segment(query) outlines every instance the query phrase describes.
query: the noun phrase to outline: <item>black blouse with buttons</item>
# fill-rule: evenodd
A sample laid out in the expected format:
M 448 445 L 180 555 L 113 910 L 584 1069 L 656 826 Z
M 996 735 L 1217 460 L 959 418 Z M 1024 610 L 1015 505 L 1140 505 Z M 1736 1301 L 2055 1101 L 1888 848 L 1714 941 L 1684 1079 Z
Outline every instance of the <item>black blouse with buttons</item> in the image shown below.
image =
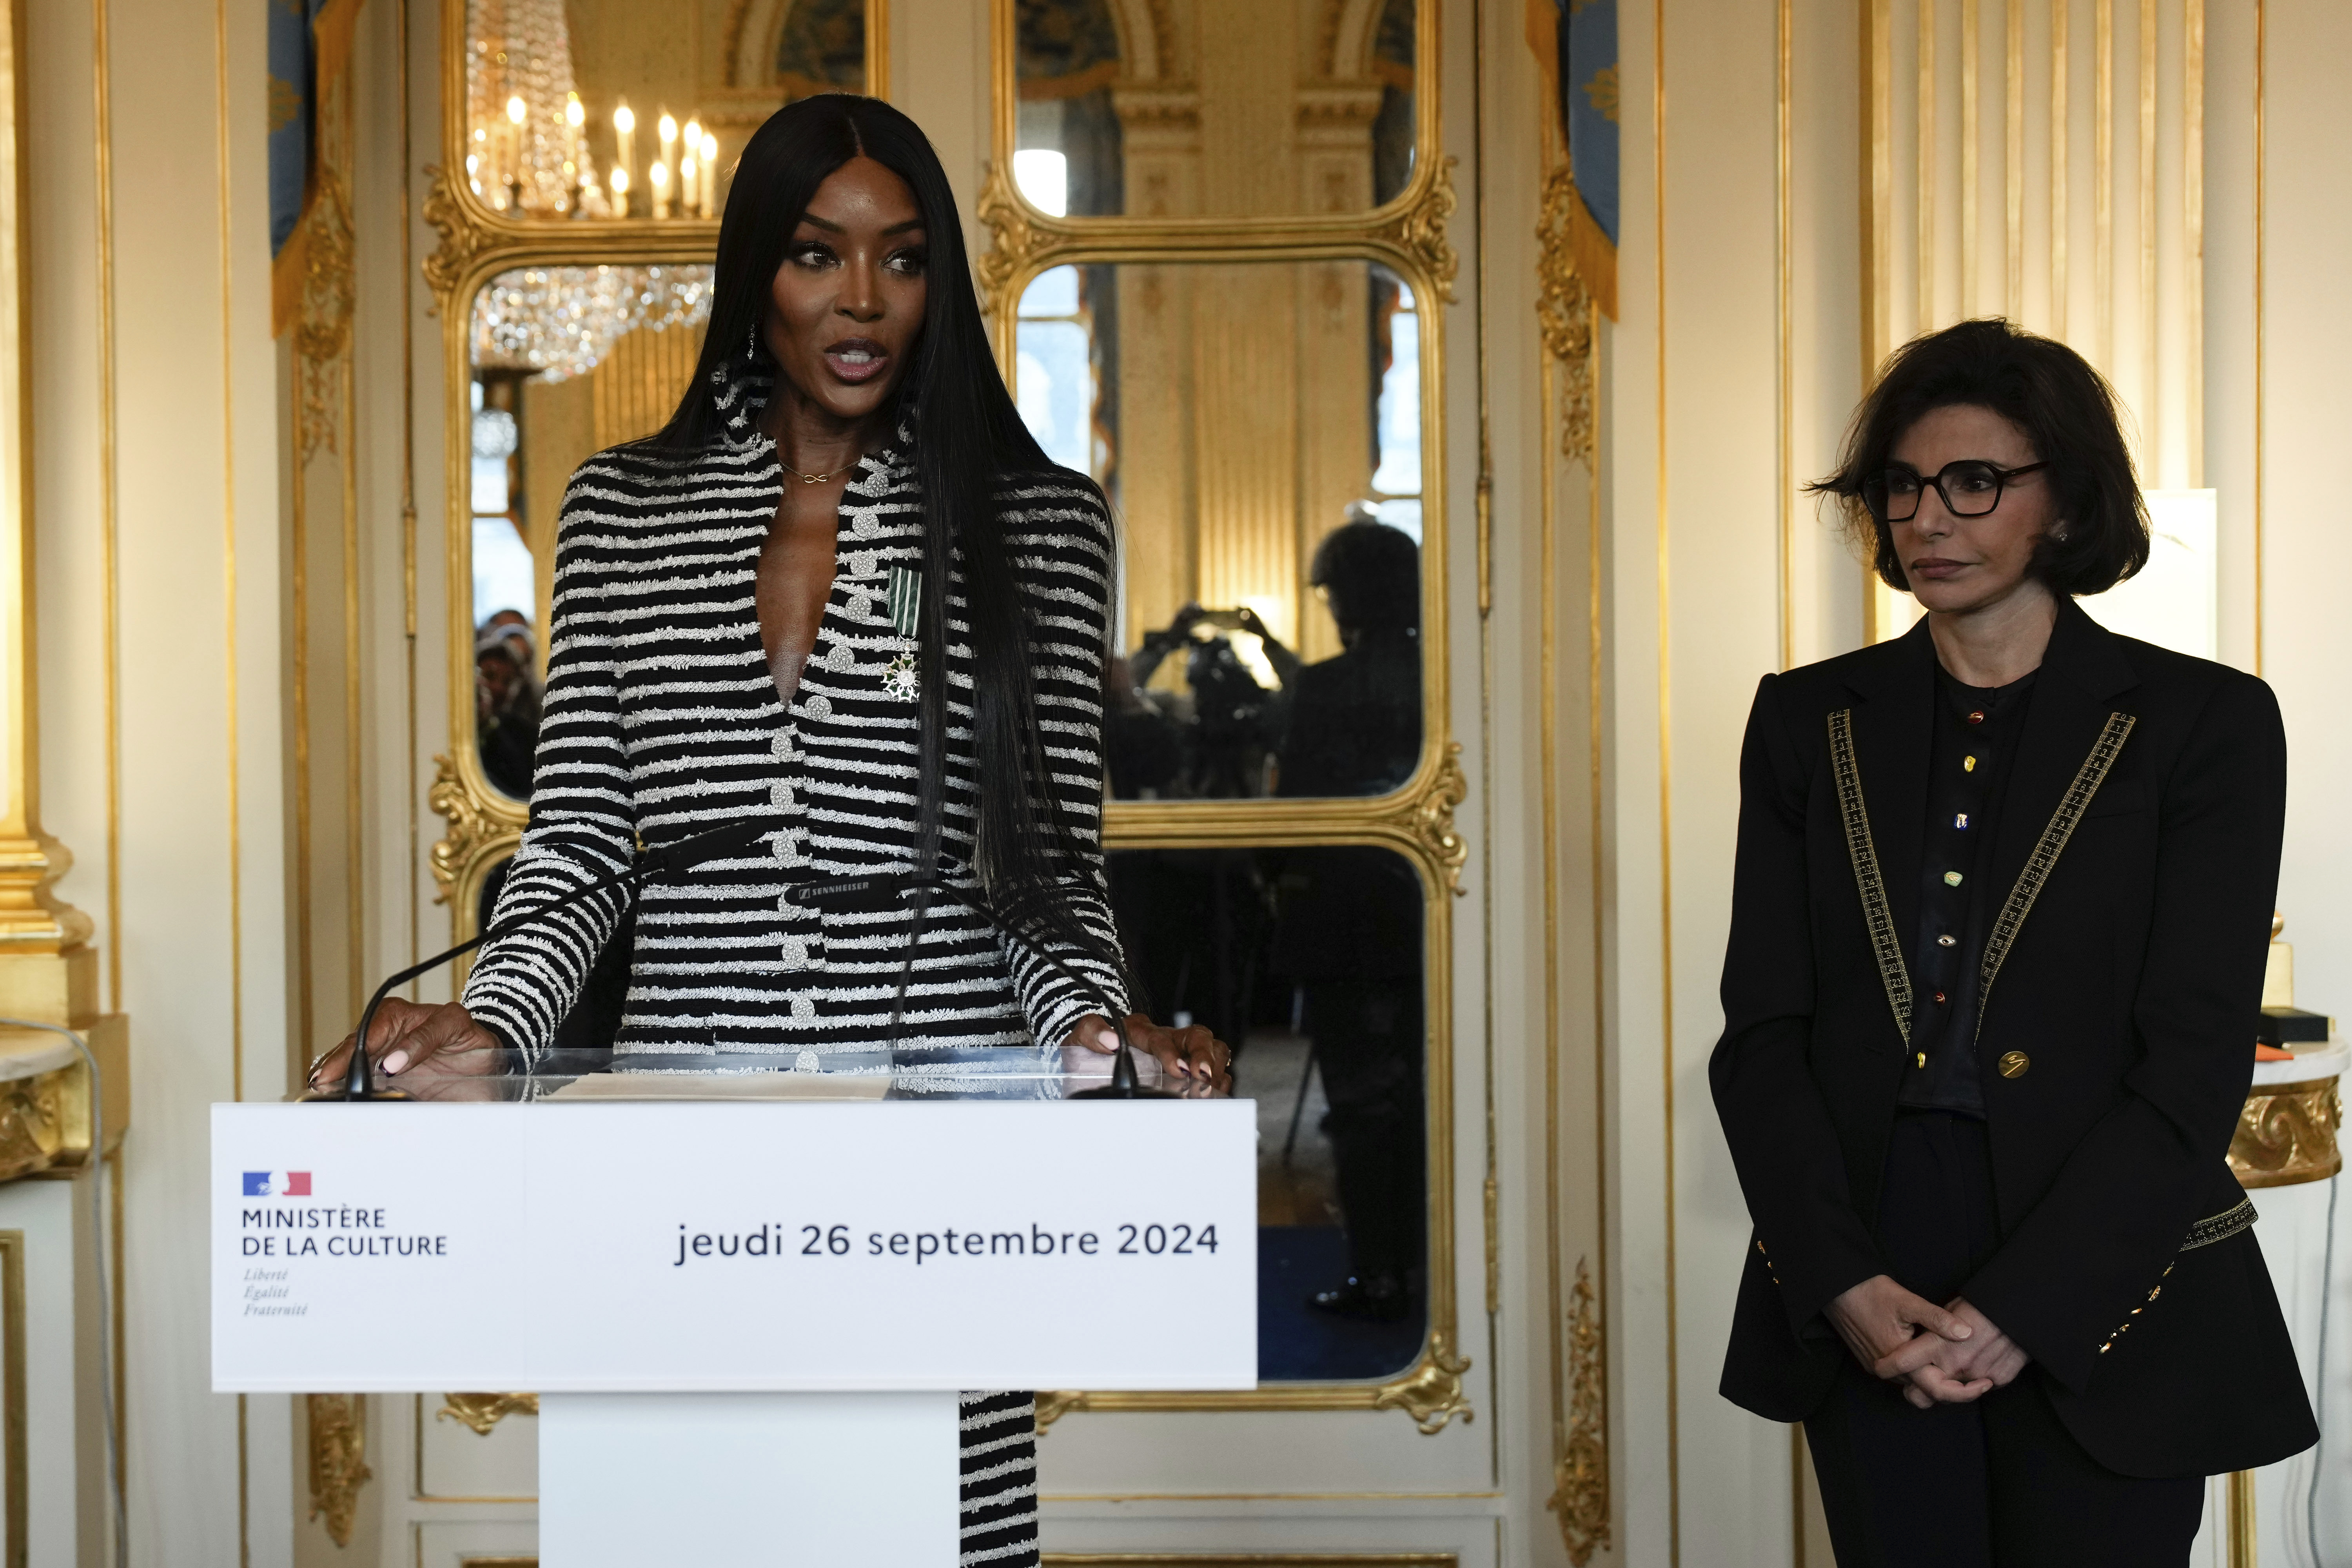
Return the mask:
M 1911 962 L 1914 989 L 1910 1071 L 1906 1074 L 1898 1103 L 1907 1108 L 1943 1110 L 1982 1118 L 1985 1106 L 1974 1046 L 1982 952 L 1999 900 L 1986 893 L 1994 819 L 2006 782 L 2007 765 L 2031 696 L 2032 674 L 1999 689 L 1970 688 L 1937 668 L 1937 697 L 1921 871 L 1920 922 Z

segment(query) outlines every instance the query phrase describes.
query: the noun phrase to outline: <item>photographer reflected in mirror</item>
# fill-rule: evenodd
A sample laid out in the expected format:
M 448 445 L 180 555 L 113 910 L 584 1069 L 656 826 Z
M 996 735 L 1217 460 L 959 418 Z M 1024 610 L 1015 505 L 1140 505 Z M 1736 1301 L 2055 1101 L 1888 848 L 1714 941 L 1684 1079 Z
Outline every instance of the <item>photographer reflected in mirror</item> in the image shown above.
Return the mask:
M 1309 578 L 1339 629 L 1342 653 L 1300 668 L 1284 678 L 1290 693 L 1276 794 L 1295 798 L 1383 795 L 1402 786 L 1418 764 L 1422 744 L 1419 545 L 1406 532 L 1375 520 L 1360 503 L 1349 508 L 1350 521 L 1325 537 L 1313 558 Z M 1280 647 L 1268 637 L 1270 659 Z
M 1360 845 L 1298 847 L 1281 853 L 1274 964 L 1297 986 L 1301 1021 L 1329 1110 L 1322 1126 L 1332 1148 L 1338 1203 L 1347 1239 L 1349 1275 L 1343 1282 L 1310 1293 L 1308 1304 L 1320 1312 L 1369 1322 L 1398 1322 L 1412 1310 L 1423 1268 L 1424 1189 L 1423 1058 L 1425 1034 L 1423 1002 L 1423 904 L 1421 886 L 1410 865 L 1391 851 Z
M 529 622 L 518 610 L 502 610 L 482 624 L 476 639 L 477 748 L 485 778 L 502 794 L 516 799 L 529 798 L 542 710 L 542 695 L 536 673 L 536 653 Z
M 1297 664 L 1252 610 L 1212 610 L 1188 602 L 1165 628 L 1147 634 L 1129 661 L 1135 686 L 1147 702 L 1158 698 L 1183 742 L 1183 766 L 1167 793 L 1181 799 L 1255 798 L 1267 795 L 1284 721 L 1286 684 Z M 1181 695 L 1144 690 L 1166 661 L 1181 652 L 1184 691 Z M 1236 631 L 1257 640 L 1265 668 L 1264 679 L 1235 643 Z

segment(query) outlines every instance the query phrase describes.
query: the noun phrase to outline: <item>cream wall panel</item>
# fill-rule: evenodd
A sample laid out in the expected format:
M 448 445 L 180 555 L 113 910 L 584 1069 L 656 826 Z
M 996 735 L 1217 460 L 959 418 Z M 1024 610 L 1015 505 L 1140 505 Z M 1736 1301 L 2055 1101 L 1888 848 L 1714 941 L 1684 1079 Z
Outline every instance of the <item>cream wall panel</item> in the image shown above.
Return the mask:
M 1862 255 L 1856 241 L 1861 190 L 1855 140 L 1859 73 L 1853 6 L 1830 0 L 1790 0 L 1790 17 L 1788 310 L 1784 324 L 1789 395 L 1784 501 L 1788 514 L 1790 594 L 1788 665 L 1813 662 L 1859 645 L 1862 638 L 1862 586 L 1853 557 L 1832 512 L 1801 493 L 1802 486 L 1832 470 L 1844 429 L 1863 386 Z
M 415 888 L 423 957 L 446 944 L 449 914 L 426 858 L 446 824 L 425 801 L 450 732 L 448 685 L 441 661 L 449 644 L 448 615 L 446 398 L 449 394 L 440 371 L 442 321 L 420 268 L 440 238 L 417 211 L 428 184 L 425 167 L 439 162 L 440 8 L 423 0 L 408 0 L 408 265 L 396 292 L 409 320 L 414 363 L 413 406 L 417 677 L 410 786 L 418 805 L 418 844 L 405 861 L 405 882 Z M 453 970 L 446 969 L 419 982 L 418 993 L 425 999 L 446 1002 L 453 994 Z M 378 214 L 399 212 L 378 202 Z
M 26 8 L 27 63 L 32 383 L 35 432 L 32 448 L 42 747 L 42 804 L 46 827 L 73 854 L 74 867 L 56 886 L 57 896 L 91 917 L 103 971 L 110 971 L 106 699 L 101 514 L 96 181 L 91 17 L 87 0 Z M 110 972 L 100 990 L 111 996 Z
M 1776 145 L 1759 130 L 1775 123 L 1777 48 L 1771 8 L 1680 6 L 1666 1 L 1665 58 L 1663 555 L 1665 635 L 1670 879 L 1669 973 L 1674 1167 L 1676 1375 L 1684 1563 L 1759 1562 L 1759 1545 L 1789 1539 L 1786 1430 L 1731 1408 L 1716 1392 L 1729 1305 L 1745 1257 L 1750 1228 L 1706 1087 L 1706 1058 L 1721 1027 L 1716 991 L 1729 904 L 1739 742 L 1757 677 L 1779 663 L 1778 346 L 1775 277 Z
M 2210 6 L 2206 32 L 2207 99 L 2203 178 L 2205 217 L 2205 482 L 2216 489 L 2219 532 L 2219 651 L 2223 660 L 2243 669 L 2255 669 L 2256 464 L 2256 245 L 2254 7 L 2249 5 Z
M 1563 1296 L 1581 1258 L 1604 1294 L 1612 1278 L 1601 1230 L 1591 887 L 1589 695 L 1584 616 L 1589 598 L 1586 470 L 1565 463 L 1544 403 L 1546 347 L 1533 328 L 1540 254 L 1530 216 L 1541 207 L 1545 170 L 1546 89 L 1518 11 L 1488 5 L 1479 13 L 1484 212 L 1475 268 L 1465 268 L 1486 314 L 1485 405 L 1492 480 L 1490 599 L 1484 648 L 1455 655 L 1464 691 L 1454 709 L 1463 740 L 1486 751 L 1461 819 L 1475 848 L 1467 882 L 1488 941 L 1483 954 L 1464 940 L 1460 971 L 1465 992 L 1481 980 L 1489 991 L 1497 1226 L 1496 1289 L 1489 1352 L 1503 1371 L 1491 1419 L 1504 1502 L 1503 1562 L 1552 1566 L 1568 1563 L 1559 1517 L 1545 1505 L 1555 1490 L 1556 1421 L 1566 1421 L 1563 1369 L 1553 1363 L 1554 1260 Z M 1552 689 L 1558 708 L 1547 731 L 1542 636 L 1547 585 L 1556 618 Z M 1467 689 L 1483 651 L 1489 687 L 1475 729 Z M 1546 845 L 1554 855 L 1555 927 L 1546 931 Z M 1556 749 L 1548 841 L 1545 741 Z M 1550 1131 L 1559 1134 L 1558 1208 L 1549 1161 Z M 1545 529 L 1553 530 L 1552 580 L 1545 580 Z M 1455 459 L 1454 472 L 1475 474 L 1475 453 Z M 1557 1102 L 1546 1052 L 1558 1052 Z M 1622 1561 L 1605 1549 L 1591 1562 Z M 1548 994 L 1547 958 L 1558 990 Z
M 422 724 L 428 689 L 435 718 L 446 714 L 446 679 L 425 662 L 446 640 L 425 635 L 423 584 L 410 599 L 405 571 L 411 525 L 418 561 L 445 536 L 404 515 L 440 485 L 404 479 L 407 445 L 422 438 L 425 415 L 407 399 L 406 364 L 432 365 L 439 324 L 416 309 L 428 296 L 416 264 L 430 248 L 401 247 L 404 224 L 425 184 L 421 171 L 403 191 L 399 83 L 400 5 L 363 5 L 357 17 L 355 54 L 383 64 L 353 78 L 357 157 L 353 176 L 355 307 L 352 331 L 360 391 L 357 421 L 360 577 L 362 884 L 363 924 L 359 995 L 370 994 L 383 976 L 446 945 L 445 915 L 430 903 L 435 891 L 422 860 L 442 825 L 425 802 L 433 774 L 432 750 Z M 310 1055 L 324 1049 L 354 1026 L 357 1018 L 322 996 L 313 1040 L 297 1043 Z M 403 344 L 404 315 L 414 341 Z
M 1680 1545 L 1674 1514 L 1680 1489 L 1674 1457 L 1681 1422 L 1667 1394 L 1681 1348 L 1670 1289 L 1664 912 L 1662 875 L 1662 642 L 1664 456 L 1660 444 L 1662 286 L 1655 144 L 1660 111 L 1655 0 L 1620 5 L 1622 221 L 1619 251 L 1620 319 L 1601 332 L 1598 370 L 1605 399 L 1600 444 L 1605 627 L 1603 837 L 1609 854 L 1604 994 L 1615 1190 L 1608 1251 L 1616 1261 L 1605 1306 L 1612 1329 L 1611 1379 L 1617 1462 L 1616 1540 L 1628 1563 L 1669 1563 Z
M 97 1363 L 93 1178 L 84 1173 L 68 1179 L 24 1180 L 0 1186 L 0 1229 L 11 1248 L 10 1266 L 21 1272 L 21 1297 L 10 1302 L 9 1330 L 24 1336 L 24 1384 L 6 1393 L 23 1419 L 24 1463 L 26 1563 L 38 1568 L 94 1568 L 100 1560 L 105 1506 L 102 1457 L 104 1423 Z
M 1790 1429 L 1747 1415 L 1715 1393 L 1748 1222 L 1706 1087 L 1706 1065 L 1721 1024 L 1716 992 L 1727 922 L 1738 743 L 1759 677 L 1846 650 L 1862 637 L 1861 572 L 1833 522 L 1800 488 L 1829 468 L 1862 382 L 1856 15 L 1847 5 L 1790 0 L 1786 173 L 1780 164 L 1778 9 L 1664 2 L 1663 106 L 1654 65 L 1658 14 L 1631 7 L 1620 16 L 1624 150 L 1620 324 L 1604 333 L 1602 442 L 1609 695 L 1605 775 L 1608 1034 L 1617 1136 L 1612 1363 L 1622 1471 L 1619 1542 L 1629 1563 L 1786 1563 L 1795 1557 Z M 1650 141 L 1663 111 L 1664 217 Z
M 133 1015 L 135 1134 L 127 1148 L 127 1235 L 128 1359 L 139 1372 L 124 1456 L 132 1484 L 133 1555 L 150 1563 L 174 1562 L 233 1563 L 236 1523 L 236 1402 L 209 1392 L 207 1321 L 190 1304 L 205 1274 L 208 1226 L 206 1103 L 233 1094 L 226 701 L 225 447 L 219 417 L 189 418 L 190 410 L 216 401 L 223 382 L 216 101 L 208 79 L 191 91 L 186 63 L 215 57 L 214 16 L 196 6 L 111 5 L 115 234 L 116 460 L 120 490 L 121 1005 Z
M 2340 586 L 2352 572 L 2352 539 L 2345 532 L 2341 453 L 2352 406 L 2342 367 L 2352 361 L 2352 314 L 2343 293 L 2343 259 L 2352 242 L 2352 174 L 2341 154 L 2352 133 L 2339 67 L 2352 53 L 2352 13 L 2326 0 L 2268 0 L 2263 111 L 2268 158 L 2263 187 L 2263 270 L 2255 279 L 2262 339 L 2259 443 L 2263 578 L 2260 585 L 2258 668 L 2277 691 L 2286 720 L 2290 762 L 2286 859 L 2278 900 L 2297 952 L 2297 1003 L 2344 1018 L 2352 1016 L 2352 909 L 2343 891 L 2352 874 L 2352 836 L 2342 807 L 2352 759 L 2342 673 L 2352 660 L 2352 622 L 2342 610 Z M 2319 1503 L 2323 1560 L 2352 1552 L 2352 1489 L 2345 1486 L 2344 1422 L 2352 1417 L 2346 1295 L 2336 1294 L 2323 1428 L 2331 1434 Z M 2299 1535 L 2308 1458 L 2262 1473 L 2263 1564 L 2287 1564 L 2289 1534 Z M 2313 1373 L 2318 1260 L 2315 1236 L 2297 1267 L 2278 1266 L 2283 1286 L 2292 1274 L 2307 1278 L 2297 1343 Z M 2297 1479 L 2290 1502 L 2284 1482 Z
M 134 1563 L 239 1563 L 237 1402 L 210 1394 L 204 1319 L 186 1306 L 204 1283 L 205 1105 L 236 1093 L 240 1053 L 273 1063 L 281 1048 L 275 999 L 280 910 L 276 830 L 276 496 L 265 216 L 259 195 L 261 5 L 244 1 L 220 8 L 112 0 L 103 89 L 110 104 L 111 247 L 100 250 L 96 17 L 87 4 L 40 7 L 32 20 L 35 373 L 46 791 L 52 827 L 81 859 L 61 893 L 99 917 L 109 996 L 131 1012 L 135 1125 L 125 1148 L 127 1438 Z M 222 23 L 231 26 L 230 100 L 256 106 L 222 145 Z M 101 262 L 111 265 L 112 395 L 100 376 Z M 110 579 L 101 550 L 110 478 L 119 552 Z M 106 703 L 110 657 L 119 685 L 111 759 Z M 231 530 L 243 574 L 231 621 Z M 240 679 L 232 731 L 231 645 Z M 251 1561 L 282 1562 L 265 1537 Z M 241 785 L 232 806 L 232 752 Z

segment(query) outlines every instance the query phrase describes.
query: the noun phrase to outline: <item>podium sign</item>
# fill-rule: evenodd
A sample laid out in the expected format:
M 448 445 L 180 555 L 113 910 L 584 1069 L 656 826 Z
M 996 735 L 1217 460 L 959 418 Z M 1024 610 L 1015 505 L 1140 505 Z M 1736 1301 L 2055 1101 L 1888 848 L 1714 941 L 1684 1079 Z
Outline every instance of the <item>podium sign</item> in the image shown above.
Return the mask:
M 929 1102 L 217 1104 L 213 1107 L 213 1386 L 221 1393 L 520 1388 L 548 1393 L 950 1391 L 974 1388 L 1242 1389 L 1256 1384 L 1255 1121 L 1249 1101 L 969 1101 Z

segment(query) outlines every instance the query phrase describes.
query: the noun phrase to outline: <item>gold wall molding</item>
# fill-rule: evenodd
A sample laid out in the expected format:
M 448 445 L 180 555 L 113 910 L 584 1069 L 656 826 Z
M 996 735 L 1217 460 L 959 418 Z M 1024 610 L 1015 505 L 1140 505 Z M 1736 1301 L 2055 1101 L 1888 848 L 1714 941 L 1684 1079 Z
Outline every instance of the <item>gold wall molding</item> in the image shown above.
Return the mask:
M 1570 1359 L 1568 1432 L 1564 1451 L 1554 1460 L 1554 1489 L 1545 1506 L 1556 1514 L 1570 1561 L 1579 1568 L 1611 1543 L 1611 1500 L 1606 1436 L 1605 1350 L 1596 1298 L 1587 1260 L 1580 1257 L 1567 1329 Z
M 1064 1415 L 1084 1407 L 1088 1397 L 1085 1393 L 1059 1391 L 1040 1391 L 1034 1395 L 1035 1425 L 1041 1436 Z
M 1594 296 L 1575 264 L 1571 237 L 1571 214 L 1580 198 L 1568 165 L 1562 160 L 1545 179 L 1538 227 L 1538 319 L 1545 347 L 1562 367 L 1562 383 L 1559 390 L 1562 454 L 1590 470 L 1596 466 L 1596 406 L 1594 399 L 1594 363 L 1598 310 Z
M 35 436 L 30 346 L 30 234 L 25 40 L 26 9 L 19 0 L 8 0 L 0 15 L 0 309 L 9 312 L 0 362 L 0 969 L 19 970 L 22 959 L 48 960 L 36 966 L 53 973 L 55 956 L 84 946 L 95 929 L 89 916 L 53 898 L 52 885 L 72 867 L 72 856 L 39 826 L 39 704 L 32 469 Z M 19 1011 L 13 974 L 0 984 L 0 1007 Z M 44 1021 L 69 1022 L 63 1014 L 34 1013 Z
M 1467 795 L 1467 780 L 1460 765 L 1461 742 L 1446 742 L 1438 765 L 1420 790 L 1399 804 L 1390 818 L 1413 840 L 1415 846 L 1433 865 L 1442 869 L 1447 887 L 1457 897 L 1465 894 L 1459 877 L 1468 857 L 1468 844 L 1454 826 L 1454 812 Z
M 1422 1359 L 1408 1375 L 1381 1388 L 1372 1402 L 1373 1409 L 1401 1409 L 1412 1417 L 1422 1434 L 1434 1436 L 1457 1415 L 1466 1424 L 1475 1420 L 1475 1411 L 1464 1387 L 1464 1376 L 1471 1367 L 1471 1358 L 1453 1354 L 1445 1330 L 1433 1330 Z
M 537 1415 L 540 1412 L 540 1396 L 534 1393 L 445 1393 L 443 1405 L 436 1414 L 436 1419 L 456 1419 L 479 1436 L 487 1436 L 503 1418 L 510 1415 Z
M 338 1547 L 349 1547 L 355 1522 L 359 1492 L 373 1475 L 365 1461 L 365 1394 L 311 1394 L 305 1396 L 309 1418 L 309 1481 L 311 1520 L 323 1519 L 328 1534 Z
M 314 196 L 304 218 L 303 278 L 296 336 L 299 405 L 299 450 L 303 462 L 320 450 L 337 451 L 343 416 L 343 363 L 351 351 L 355 294 L 352 214 L 346 176 L 338 163 L 322 158 L 317 170 Z
M 1013 280 L 1044 269 L 1033 261 L 1046 242 L 1040 229 L 1030 222 L 1031 208 L 1019 196 L 1010 171 L 1010 157 L 1001 156 L 987 161 L 985 177 L 976 203 L 976 217 L 991 235 L 991 245 L 975 260 L 982 315 L 993 321 L 1017 303 L 1018 295 L 1008 292 Z
M 63 1158 L 74 1136 L 76 1118 L 69 1112 L 68 1100 L 79 1099 L 84 1107 L 79 1119 L 85 1156 L 87 1152 L 87 1083 L 80 1084 L 78 1096 L 69 1080 L 87 1072 L 79 1066 L 0 1082 L 0 1182 L 7 1182 L 67 1163 Z
M 2344 1164 L 2337 1137 L 2343 1121 L 2336 1078 L 2255 1088 L 2246 1098 L 2228 1153 L 2229 1165 L 2245 1188 L 2259 1188 L 2289 1185 L 2326 1179 L 2337 1173 Z
M 436 298 L 435 313 L 450 306 L 456 289 L 488 237 L 457 197 L 457 185 L 443 164 L 426 164 L 427 191 L 420 208 L 421 216 L 440 237 L 435 251 L 421 263 L 422 273 Z
M 446 754 L 436 756 L 436 774 L 428 793 L 428 805 L 447 822 L 447 831 L 429 851 L 429 864 L 439 891 L 437 901 L 455 904 L 460 921 L 470 920 L 470 909 L 459 895 L 478 889 L 490 861 L 520 841 L 520 806 L 468 782 Z
M 1418 195 L 1375 234 L 1415 258 L 1419 269 L 1440 300 L 1449 304 L 1458 301 L 1454 285 L 1460 259 L 1447 239 L 1446 226 L 1458 206 L 1452 176 L 1458 159 L 1448 154 L 1435 162 L 1433 174 Z
M 1534 149 L 1544 179 L 1537 194 L 1537 324 L 1540 334 L 1537 570 L 1538 805 L 1540 826 L 1541 987 L 1547 1399 L 1553 1489 L 1547 1500 L 1571 1563 L 1580 1567 L 1612 1542 L 1607 1345 L 1598 1301 L 1607 1276 L 1610 1161 L 1604 1113 L 1609 1092 L 1601 1045 L 1608 1032 L 1607 895 L 1600 871 L 1607 847 L 1601 791 L 1604 636 L 1601 498 L 1597 435 L 1600 317 L 1607 307 L 1577 261 L 1579 233 L 1594 234 L 1582 209 L 1558 114 L 1541 115 Z M 1570 1051 L 1590 1051 L 1594 1135 L 1580 1143 L 1593 1160 L 1590 1185 L 1578 1194 L 1576 1210 L 1591 1202 L 1590 1225 L 1570 1214 L 1565 1067 Z M 1580 879 L 1590 890 L 1590 1028 L 1570 1040 L 1564 889 Z M 1563 599 L 1582 589 L 1584 732 L 1574 736 L 1562 674 L 1572 668 L 1561 625 Z M 1528 35 L 1547 105 L 1559 101 L 1558 16 L 1547 15 Z M 1580 866 L 1563 818 L 1577 786 L 1581 782 L 1589 807 Z M 1577 1257 L 1572 1286 L 1565 1264 L 1570 1241 L 1580 1233 L 1591 1237 L 1592 1253 Z M 1582 531 L 1580 573 L 1566 549 Z

